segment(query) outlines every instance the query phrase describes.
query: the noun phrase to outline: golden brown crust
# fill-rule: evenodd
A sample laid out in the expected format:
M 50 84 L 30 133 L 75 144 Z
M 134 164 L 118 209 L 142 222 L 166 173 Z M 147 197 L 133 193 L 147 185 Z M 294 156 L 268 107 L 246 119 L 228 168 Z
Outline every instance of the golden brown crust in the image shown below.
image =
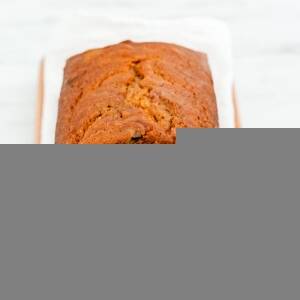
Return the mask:
M 135 43 L 127 41 L 120 44 L 100 49 L 89 51 L 71 58 L 67 62 L 60 100 L 56 133 L 56 143 L 67 144 L 171 144 L 176 142 L 176 128 L 218 128 L 218 118 L 216 100 L 212 78 L 206 55 L 176 45 L 160 43 Z

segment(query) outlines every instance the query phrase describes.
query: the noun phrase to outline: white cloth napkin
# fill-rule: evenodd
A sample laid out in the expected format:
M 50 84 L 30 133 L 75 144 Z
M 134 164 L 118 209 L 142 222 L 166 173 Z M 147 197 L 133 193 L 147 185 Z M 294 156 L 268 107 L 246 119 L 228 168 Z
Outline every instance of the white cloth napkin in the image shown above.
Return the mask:
M 190 18 L 165 20 L 125 19 L 119 19 L 97 16 L 72 16 L 74 17 L 62 21 L 53 35 L 51 44 L 52 48 L 45 58 L 45 68 L 44 75 L 45 83 L 41 141 L 42 144 L 54 144 L 58 102 L 63 79 L 63 71 L 67 59 L 72 56 L 93 48 L 97 48 L 121 42 L 125 40 L 131 40 L 137 42 L 165 42 L 178 44 L 207 54 L 212 72 L 218 108 L 220 128 L 234 128 L 234 109 L 232 99 L 233 75 L 233 69 L 231 47 L 231 37 L 228 27 L 222 22 L 213 19 L 203 18 Z

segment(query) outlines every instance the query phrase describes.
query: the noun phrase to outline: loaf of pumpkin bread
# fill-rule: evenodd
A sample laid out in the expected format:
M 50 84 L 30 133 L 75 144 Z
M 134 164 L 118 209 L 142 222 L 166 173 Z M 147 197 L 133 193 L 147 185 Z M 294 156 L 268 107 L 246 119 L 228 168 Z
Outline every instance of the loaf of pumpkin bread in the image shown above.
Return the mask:
M 66 64 L 63 85 L 60 98 L 56 131 L 56 144 L 176 144 L 176 128 L 218 128 L 218 116 L 215 92 L 211 73 L 206 55 L 177 45 L 162 43 L 136 43 L 127 41 L 122 43 L 104 48 L 89 51 L 70 58 Z

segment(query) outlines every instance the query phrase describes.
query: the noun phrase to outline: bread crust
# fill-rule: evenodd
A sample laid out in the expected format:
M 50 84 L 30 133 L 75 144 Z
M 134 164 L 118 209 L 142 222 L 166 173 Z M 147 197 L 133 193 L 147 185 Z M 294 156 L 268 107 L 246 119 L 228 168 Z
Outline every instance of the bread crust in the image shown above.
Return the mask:
M 162 43 L 136 43 L 127 41 L 119 44 L 100 49 L 91 50 L 71 58 L 67 62 L 65 69 L 64 80 L 60 98 L 55 143 L 60 144 L 176 144 L 176 128 L 215 128 L 219 127 L 215 92 L 211 73 L 206 55 L 177 45 Z

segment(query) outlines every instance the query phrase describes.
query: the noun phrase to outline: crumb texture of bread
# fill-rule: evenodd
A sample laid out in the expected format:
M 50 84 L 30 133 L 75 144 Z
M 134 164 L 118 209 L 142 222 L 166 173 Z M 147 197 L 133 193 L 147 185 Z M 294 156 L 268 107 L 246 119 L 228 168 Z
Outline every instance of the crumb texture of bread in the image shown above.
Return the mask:
M 177 45 L 162 43 L 135 43 L 127 41 L 116 45 L 89 51 L 71 58 L 67 62 L 65 69 L 64 80 L 60 98 L 55 141 L 58 144 L 176 144 L 176 128 L 215 128 L 219 127 L 215 92 L 211 73 L 206 55 Z

